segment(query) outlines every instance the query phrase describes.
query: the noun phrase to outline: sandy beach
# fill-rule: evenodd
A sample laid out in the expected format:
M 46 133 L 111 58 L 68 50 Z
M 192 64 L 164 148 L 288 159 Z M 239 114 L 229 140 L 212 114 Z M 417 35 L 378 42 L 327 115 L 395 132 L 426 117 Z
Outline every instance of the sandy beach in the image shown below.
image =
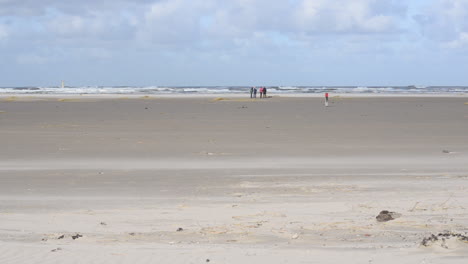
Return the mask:
M 0 100 L 0 263 L 341 263 L 468 263 L 468 189 L 468 96 L 332 96 L 328 108 L 319 97 L 274 97 L 256 100 L 231 95 L 206 97 L 109 96 L 105 97 L 67 96 L 2 96 Z M 380 222 L 375 218 L 383 210 L 394 212 L 392 220 Z

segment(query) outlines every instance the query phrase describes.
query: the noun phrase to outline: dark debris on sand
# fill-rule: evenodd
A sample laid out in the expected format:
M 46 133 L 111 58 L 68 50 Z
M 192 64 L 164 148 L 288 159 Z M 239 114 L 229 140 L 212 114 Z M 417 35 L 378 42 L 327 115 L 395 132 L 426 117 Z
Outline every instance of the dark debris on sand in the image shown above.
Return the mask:
M 395 212 L 391 212 L 386 210 L 384 210 L 380 212 L 379 215 L 376 216 L 376 220 L 379 222 L 385 222 L 396 219 L 397 218 L 401 216 L 401 214 Z
M 435 235 L 433 234 L 430 236 L 422 239 L 421 245 L 426 247 L 437 241 L 442 240 L 444 243 L 446 239 L 455 238 L 463 242 L 467 242 L 468 244 L 468 236 L 458 233 L 449 232 L 445 232 Z
M 76 235 L 72 236 L 73 241 L 74 240 L 77 239 L 84 236 L 82 236 L 82 235 L 77 233 Z

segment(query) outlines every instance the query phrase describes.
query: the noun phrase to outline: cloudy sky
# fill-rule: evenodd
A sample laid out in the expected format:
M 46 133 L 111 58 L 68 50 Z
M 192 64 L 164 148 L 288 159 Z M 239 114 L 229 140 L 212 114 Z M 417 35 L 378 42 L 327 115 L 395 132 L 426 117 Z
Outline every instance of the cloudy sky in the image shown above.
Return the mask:
M 69 85 L 344 85 L 468 85 L 468 0 L 0 0 L 0 86 L 58 85 L 63 78 Z

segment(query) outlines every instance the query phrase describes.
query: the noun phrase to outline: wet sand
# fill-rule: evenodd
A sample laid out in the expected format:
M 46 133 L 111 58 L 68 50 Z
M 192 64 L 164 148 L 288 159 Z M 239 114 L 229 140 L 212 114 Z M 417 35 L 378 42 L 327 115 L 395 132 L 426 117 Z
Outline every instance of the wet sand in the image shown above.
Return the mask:
M 425 237 L 445 231 L 461 234 L 468 233 L 468 97 L 331 97 L 330 107 L 324 107 L 322 98 L 276 97 L 253 100 L 236 97 L 191 97 L 88 98 L 72 97 L 0 97 L 0 263 L 179 263 L 226 263 L 373 263 L 465 263 L 468 256 L 468 243 L 459 239 L 449 239 L 426 247 L 419 245 Z M 402 216 L 387 222 L 377 222 L 375 217 L 383 210 L 395 211 Z

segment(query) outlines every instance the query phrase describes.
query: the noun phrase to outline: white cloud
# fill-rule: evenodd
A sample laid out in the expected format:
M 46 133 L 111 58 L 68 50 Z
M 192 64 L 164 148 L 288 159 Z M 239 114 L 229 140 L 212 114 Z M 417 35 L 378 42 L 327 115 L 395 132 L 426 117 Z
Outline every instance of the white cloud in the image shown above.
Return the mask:
M 9 32 L 8 28 L 4 25 L 0 24 L 0 40 L 4 40 L 8 38 L 9 34 Z
M 446 43 L 445 42 L 445 46 L 451 48 L 455 48 L 468 47 L 468 32 L 460 32 L 458 36 L 453 40 Z
M 358 0 L 336 0 L 332 1 L 324 0 L 302 0 L 300 7 L 298 9 L 295 17 L 297 25 L 302 31 L 310 33 L 342 33 L 351 34 L 374 33 L 391 33 L 400 30 L 400 21 L 404 19 L 405 13 L 405 6 L 401 3 L 397 1 Z
M 197 28 L 197 24 L 193 14 L 197 11 L 186 9 L 185 1 L 177 0 L 172 1 L 164 1 L 151 5 L 148 10 L 144 15 L 144 20 L 139 29 L 139 37 L 144 40 L 149 41 L 153 41 L 162 43 L 187 40 L 192 38 L 193 33 Z
M 138 41 L 161 44 L 182 45 L 191 46 L 200 40 L 203 28 L 206 26 L 206 15 L 209 15 L 215 8 L 213 0 L 165 0 L 152 3 L 143 14 L 141 14 L 142 19 L 139 23 L 137 33 Z
M 156 61 L 170 61 L 173 69 L 183 68 L 190 64 L 201 71 L 210 66 L 214 72 L 222 64 L 233 69 L 238 65 L 241 70 L 246 64 L 259 65 L 263 68 L 269 65 L 301 65 L 306 68 L 328 62 L 330 58 L 335 62 L 349 62 L 353 58 L 358 61 L 379 56 L 388 56 L 398 49 L 404 51 L 404 44 L 401 40 L 407 26 L 406 8 L 410 1 L 404 0 L 188 0 L 63 0 L 0 0 L 0 15 L 8 13 L 7 19 L 11 20 L 13 33 L 7 33 L 10 45 L 7 53 L 12 53 L 20 64 L 66 62 L 85 67 L 94 66 L 96 61 L 109 64 L 109 69 L 118 68 L 119 64 L 137 65 L 147 63 L 150 70 Z M 20 55 L 27 49 L 31 54 Z M 332 67 L 340 63 L 328 63 Z M 452 45 L 462 45 L 457 42 Z
M 467 45 L 466 36 L 468 33 L 468 0 L 435 0 L 417 15 L 415 17 L 416 22 L 419 24 L 422 34 L 427 38 L 441 43 L 448 47 L 459 47 Z
M 50 57 L 38 55 L 39 54 L 33 54 L 27 53 L 29 54 L 22 54 L 18 55 L 16 59 L 19 64 L 45 64 L 51 61 Z
M 36 23 L 45 29 L 44 36 L 49 34 L 48 38 L 71 38 L 95 40 L 115 39 L 120 35 L 122 40 L 130 41 L 190 46 L 203 43 L 218 43 L 223 46 L 232 43 L 247 43 L 254 40 L 260 34 L 288 36 L 291 40 L 304 34 L 345 34 L 349 35 L 372 34 L 392 34 L 401 29 L 405 14 L 405 1 L 401 0 L 293 0 L 287 1 L 253 0 L 141 0 L 134 1 L 122 0 L 83 0 L 79 1 L 35 0 L 0 0 L 0 9 L 8 10 L 9 14 L 20 19 L 24 16 L 30 17 L 27 23 Z
M 89 27 L 90 23 L 86 23 L 84 18 L 79 16 L 62 15 L 47 21 L 48 29 L 52 32 L 64 36 L 75 36 L 82 33 L 92 31 Z
M 114 12 L 95 12 L 81 15 L 63 14 L 59 14 L 52 17 L 41 18 L 40 20 L 46 31 L 54 40 L 67 39 L 71 39 L 83 41 L 87 41 L 89 43 L 94 42 L 98 43 L 102 41 L 128 40 L 133 38 L 135 28 L 138 23 L 133 16 L 123 14 Z
M 135 7 L 156 2 L 160 0 L 84 0 L 0 0 L 0 15 L 17 16 L 40 16 L 45 14 L 50 9 L 55 9 L 67 14 L 82 14 L 90 11 L 103 10 L 131 9 Z

